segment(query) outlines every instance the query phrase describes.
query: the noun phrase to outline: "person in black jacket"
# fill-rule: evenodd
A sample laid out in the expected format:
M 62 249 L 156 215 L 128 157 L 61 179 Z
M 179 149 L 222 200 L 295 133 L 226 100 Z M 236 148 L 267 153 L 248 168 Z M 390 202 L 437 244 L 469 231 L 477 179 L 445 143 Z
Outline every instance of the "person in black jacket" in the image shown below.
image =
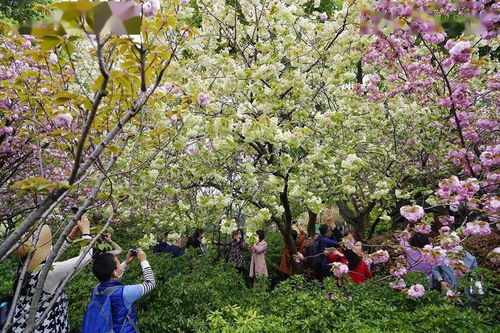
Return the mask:
M 205 254 L 206 252 L 206 248 L 204 244 L 203 245 L 202 240 L 204 237 L 204 230 L 202 229 L 196 229 L 196 230 L 193 235 L 194 236 L 191 236 L 187 242 L 187 248 L 191 247 L 197 249 L 201 250 L 201 254 Z
M 153 248 L 153 253 L 170 253 L 174 258 L 177 257 L 181 256 L 185 253 L 183 248 L 179 246 L 181 242 L 182 239 L 177 242 L 177 244 L 168 244 L 167 241 L 169 233 L 170 232 L 165 232 L 162 236 L 162 237 L 158 242 Z

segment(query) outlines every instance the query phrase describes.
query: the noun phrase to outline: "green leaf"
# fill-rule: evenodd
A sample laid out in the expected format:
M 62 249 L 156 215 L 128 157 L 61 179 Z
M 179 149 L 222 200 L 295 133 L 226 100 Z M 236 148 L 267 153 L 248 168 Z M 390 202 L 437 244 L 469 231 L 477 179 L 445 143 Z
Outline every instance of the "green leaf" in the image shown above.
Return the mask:
M 72 93 L 66 92 L 60 92 L 55 95 L 54 94 L 55 99 L 54 103 L 56 104 L 54 105 L 61 105 L 69 101 L 70 100 L 74 99 L 78 96 L 77 95 Z
M 45 52 L 53 49 L 57 46 L 61 44 L 63 40 L 60 36 L 54 35 L 49 35 L 41 37 L 38 40 L 40 44 L 41 50 Z

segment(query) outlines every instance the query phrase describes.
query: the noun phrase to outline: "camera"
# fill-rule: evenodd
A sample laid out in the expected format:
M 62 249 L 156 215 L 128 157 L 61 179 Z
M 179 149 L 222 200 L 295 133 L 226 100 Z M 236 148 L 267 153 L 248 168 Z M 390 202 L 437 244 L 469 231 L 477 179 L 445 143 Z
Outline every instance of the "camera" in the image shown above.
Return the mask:
M 131 256 L 136 257 L 137 257 L 138 251 L 135 247 L 134 249 L 132 249 L 129 251 L 131 255 Z

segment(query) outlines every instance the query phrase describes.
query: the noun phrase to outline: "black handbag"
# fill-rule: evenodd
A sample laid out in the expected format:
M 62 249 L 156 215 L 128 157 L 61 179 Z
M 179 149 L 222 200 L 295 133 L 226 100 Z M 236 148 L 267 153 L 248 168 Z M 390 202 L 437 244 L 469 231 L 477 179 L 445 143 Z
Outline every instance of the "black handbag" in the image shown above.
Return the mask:
M 4 325 L 6 324 L 9 312 L 10 309 L 12 305 L 12 301 L 13 297 L 12 296 L 8 296 L 0 299 L 0 329 L 3 329 Z

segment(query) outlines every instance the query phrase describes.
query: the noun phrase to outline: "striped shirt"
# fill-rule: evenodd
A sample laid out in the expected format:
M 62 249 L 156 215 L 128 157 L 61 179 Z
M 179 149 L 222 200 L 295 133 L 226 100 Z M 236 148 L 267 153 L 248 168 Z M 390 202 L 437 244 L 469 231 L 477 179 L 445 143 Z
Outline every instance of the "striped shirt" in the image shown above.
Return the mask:
M 124 302 L 126 307 L 130 308 L 134 302 L 135 302 L 143 296 L 153 290 L 156 285 L 155 277 L 151 267 L 147 261 L 143 261 L 141 264 L 143 275 L 143 281 L 141 284 L 129 285 L 124 286 L 123 293 Z M 122 269 L 126 269 L 127 265 L 124 263 L 122 263 Z

